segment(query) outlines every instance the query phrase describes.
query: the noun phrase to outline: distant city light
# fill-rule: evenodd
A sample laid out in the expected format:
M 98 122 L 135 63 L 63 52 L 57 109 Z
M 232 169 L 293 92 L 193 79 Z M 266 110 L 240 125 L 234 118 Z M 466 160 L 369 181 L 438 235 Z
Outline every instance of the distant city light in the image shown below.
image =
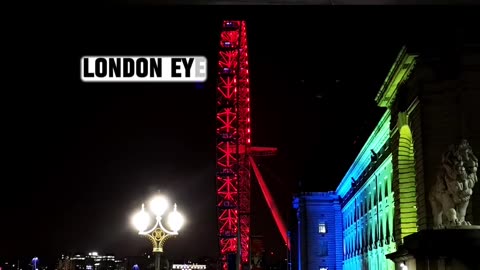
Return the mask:
M 206 265 L 200 264 L 173 264 L 172 267 L 172 269 L 179 269 L 183 270 L 194 269 L 206 269 Z

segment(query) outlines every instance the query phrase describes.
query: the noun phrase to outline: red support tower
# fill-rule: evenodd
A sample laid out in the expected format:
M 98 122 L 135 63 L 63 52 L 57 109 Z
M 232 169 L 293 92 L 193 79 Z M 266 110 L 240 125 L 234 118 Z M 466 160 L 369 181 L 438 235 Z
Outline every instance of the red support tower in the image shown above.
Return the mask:
M 247 43 L 245 21 L 224 21 L 221 34 L 218 68 L 219 68 L 217 91 L 217 174 L 216 179 L 218 216 L 219 244 L 223 265 L 223 269 L 227 269 L 227 254 L 236 254 L 236 265 L 249 263 L 250 219 L 250 164 L 248 156 L 251 141 L 250 134 L 250 109 Z
M 228 265 L 227 261 L 228 255 L 235 255 L 236 261 L 236 269 L 241 269 L 241 265 L 250 265 L 250 202 L 251 168 L 254 173 L 282 237 L 287 247 L 290 248 L 287 237 L 286 227 L 279 213 L 278 209 L 258 168 L 252 156 L 270 156 L 275 154 L 278 149 L 269 147 L 251 147 L 250 110 L 250 96 L 246 28 L 245 21 L 224 21 L 221 34 L 218 70 L 218 77 L 216 101 L 217 111 L 217 144 L 216 148 L 217 158 L 217 173 L 216 177 L 219 242 L 223 270 L 227 270 Z

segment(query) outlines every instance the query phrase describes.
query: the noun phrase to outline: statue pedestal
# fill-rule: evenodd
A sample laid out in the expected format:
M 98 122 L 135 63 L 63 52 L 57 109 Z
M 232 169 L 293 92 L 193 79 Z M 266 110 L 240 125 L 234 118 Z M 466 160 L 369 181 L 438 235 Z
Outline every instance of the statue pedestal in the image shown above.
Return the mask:
M 415 233 L 404 238 L 404 244 L 397 249 L 397 252 L 389 254 L 385 257 L 395 262 L 396 268 L 398 270 L 465 270 L 480 269 L 480 255 L 476 255 L 480 249 L 480 226 L 461 226 L 445 229 L 425 230 Z

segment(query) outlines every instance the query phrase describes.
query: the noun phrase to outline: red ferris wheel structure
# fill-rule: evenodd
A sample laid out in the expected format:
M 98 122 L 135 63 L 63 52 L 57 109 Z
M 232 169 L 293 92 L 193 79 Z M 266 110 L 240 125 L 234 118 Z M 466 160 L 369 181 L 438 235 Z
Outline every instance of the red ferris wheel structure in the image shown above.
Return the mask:
M 217 119 L 216 170 L 217 208 L 218 232 L 220 255 L 223 270 L 228 270 L 228 258 L 235 257 L 236 269 L 241 269 L 250 264 L 250 237 L 251 233 L 250 222 L 250 211 L 251 207 L 250 190 L 253 171 L 283 239 L 289 249 L 286 227 L 279 214 L 278 210 L 254 160 L 254 156 L 274 155 L 277 148 L 257 147 L 252 147 L 251 134 L 250 89 L 246 21 L 224 21 L 220 37 L 220 47 L 218 63 L 218 76 L 216 92 Z

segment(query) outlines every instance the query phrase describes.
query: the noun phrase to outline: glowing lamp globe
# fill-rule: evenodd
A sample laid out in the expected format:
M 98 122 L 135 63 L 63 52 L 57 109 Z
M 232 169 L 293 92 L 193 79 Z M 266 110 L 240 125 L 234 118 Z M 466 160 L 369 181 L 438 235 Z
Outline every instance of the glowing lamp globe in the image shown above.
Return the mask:
M 144 205 L 142 203 L 142 210 L 133 216 L 132 221 L 133 224 L 136 229 L 141 232 L 145 231 L 148 227 L 150 223 L 150 216 L 146 213 L 144 209 Z
M 174 210 L 174 211 L 169 214 L 168 219 L 168 224 L 171 230 L 172 229 L 174 232 L 178 232 L 180 230 L 184 223 L 184 219 L 182 215 L 176 210 L 176 204 Z
M 162 216 L 168 207 L 168 202 L 166 198 L 162 196 L 155 196 L 150 202 L 150 208 L 153 213 L 157 216 Z

